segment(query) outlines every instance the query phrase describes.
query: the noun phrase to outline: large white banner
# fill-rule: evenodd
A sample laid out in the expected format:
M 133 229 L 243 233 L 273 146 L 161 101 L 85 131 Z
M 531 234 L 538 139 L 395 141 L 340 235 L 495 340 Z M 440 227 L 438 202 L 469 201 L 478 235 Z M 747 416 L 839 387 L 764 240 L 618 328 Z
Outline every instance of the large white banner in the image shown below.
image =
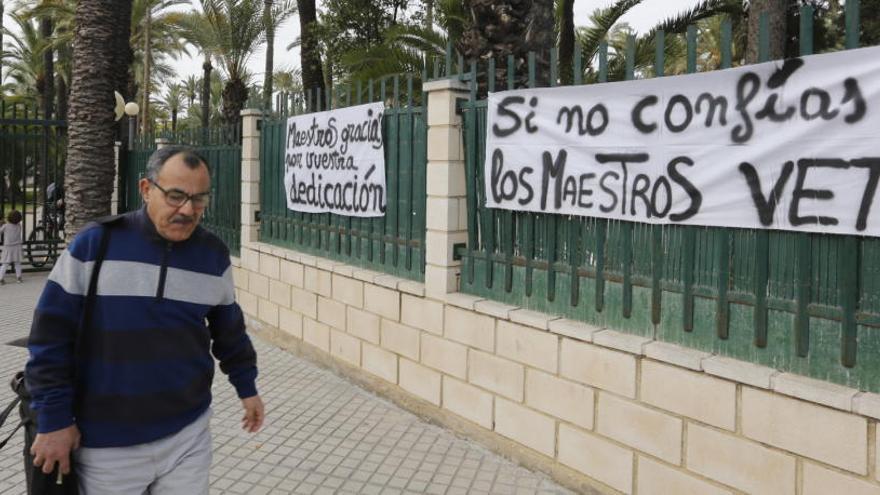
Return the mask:
M 486 159 L 483 166 L 488 207 L 588 216 L 653 223 L 758 228 L 880 236 L 880 211 L 875 211 L 880 160 L 880 46 L 690 75 L 596 85 L 497 92 L 489 95 Z
M 368 217 L 383 216 L 386 208 L 386 190 L 384 153 L 382 137 L 382 118 L 385 105 L 381 102 L 292 117 L 287 120 L 284 185 L 288 209 L 312 213 L 335 213 L 348 216 Z

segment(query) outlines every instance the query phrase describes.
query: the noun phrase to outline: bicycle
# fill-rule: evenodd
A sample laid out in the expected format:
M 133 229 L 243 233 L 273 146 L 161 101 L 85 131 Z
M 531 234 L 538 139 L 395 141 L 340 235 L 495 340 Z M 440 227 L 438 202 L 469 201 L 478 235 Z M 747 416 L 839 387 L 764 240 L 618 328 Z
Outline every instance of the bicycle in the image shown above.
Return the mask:
M 53 262 L 58 258 L 61 245 L 64 239 L 63 210 L 48 202 L 44 207 L 42 218 L 28 236 L 27 249 L 28 259 L 32 267 L 39 268 Z

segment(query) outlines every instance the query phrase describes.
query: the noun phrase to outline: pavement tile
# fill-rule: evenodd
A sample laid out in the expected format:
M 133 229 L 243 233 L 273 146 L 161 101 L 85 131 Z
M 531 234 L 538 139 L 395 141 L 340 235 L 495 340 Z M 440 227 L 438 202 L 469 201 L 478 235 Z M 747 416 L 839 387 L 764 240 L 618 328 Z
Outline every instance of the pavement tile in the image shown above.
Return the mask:
M 214 445 L 214 462 L 211 471 L 211 494 L 306 494 L 329 493 L 383 494 L 535 493 L 560 495 L 570 493 L 540 473 L 533 473 L 498 456 L 476 443 L 456 437 L 453 433 L 423 421 L 414 415 L 328 371 L 251 336 L 259 356 L 260 372 L 258 384 L 267 407 L 267 420 L 263 431 L 251 436 L 240 430 L 240 402 L 223 375 L 218 372 L 213 387 L 214 400 L 211 426 Z M 27 336 L 34 307 L 47 275 L 43 274 L 25 274 L 25 283 L 0 286 L 0 395 L 0 406 L 12 400 L 12 391 L 5 385 L 16 371 L 22 368 L 27 358 L 27 350 L 4 345 L 11 340 Z M 22 435 L 17 435 L 0 453 L 0 495 L 24 495 L 25 489 L 21 461 Z M 516 485 L 495 482 L 497 480 L 515 480 Z

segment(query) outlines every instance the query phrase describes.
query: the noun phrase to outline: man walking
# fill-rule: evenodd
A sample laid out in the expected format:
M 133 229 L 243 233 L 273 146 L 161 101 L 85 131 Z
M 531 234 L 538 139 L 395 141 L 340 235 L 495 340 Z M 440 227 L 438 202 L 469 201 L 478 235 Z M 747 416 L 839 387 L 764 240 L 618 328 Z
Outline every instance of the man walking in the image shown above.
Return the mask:
M 210 201 L 210 176 L 207 162 L 189 148 L 172 145 L 152 154 L 139 187 L 146 206 L 140 210 L 99 222 L 82 229 L 56 263 L 38 303 L 29 340 L 30 359 L 26 368 L 26 381 L 38 419 L 38 431 L 31 452 L 44 473 L 69 472 L 72 452 L 82 491 L 88 494 L 207 494 L 211 451 L 209 426 L 214 357 L 235 388 L 244 408 L 243 429 L 253 433 L 261 428 L 265 410 L 256 388 L 256 354 L 245 331 L 242 312 L 235 302 L 229 254 L 221 240 L 197 225 Z M 91 272 L 99 266 L 97 284 L 91 282 Z

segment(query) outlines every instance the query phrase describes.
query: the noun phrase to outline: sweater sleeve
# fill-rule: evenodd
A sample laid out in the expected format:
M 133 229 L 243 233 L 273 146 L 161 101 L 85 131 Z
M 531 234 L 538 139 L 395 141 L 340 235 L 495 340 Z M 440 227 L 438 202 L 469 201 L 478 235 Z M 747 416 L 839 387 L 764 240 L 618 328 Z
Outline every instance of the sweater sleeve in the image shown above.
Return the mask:
M 257 373 L 256 353 L 250 340 L 245 331 L 245 325 L 242 311 L 234 299 L 234 289 L 231 266 L 228 266 L 223 275 L 223 281 L 226 297 L 223 303 L 212 308 L 207 317 L 209 329 L 212 339 L 212 353 L 219 362 L 221 371 L 227 375 L 230 382 L 235 388 L 239 398 L 247 398 L 257 395 L 256 381 Z
M 30 356 L 26 366 L 26 385 L 32 397 L 31 407 L 37 412 L 38 432 L 45 433 L 65 428 L 74 423 L 73 401 L 74 397 L 73 373 L 74 369 L 74 348 L 77 330 L 82 316 L 84 301 L 93 264 L 94 249 L 94 228 L 82 232 L 61 255 L 55 263 L 35 309 L 28 345 Z

